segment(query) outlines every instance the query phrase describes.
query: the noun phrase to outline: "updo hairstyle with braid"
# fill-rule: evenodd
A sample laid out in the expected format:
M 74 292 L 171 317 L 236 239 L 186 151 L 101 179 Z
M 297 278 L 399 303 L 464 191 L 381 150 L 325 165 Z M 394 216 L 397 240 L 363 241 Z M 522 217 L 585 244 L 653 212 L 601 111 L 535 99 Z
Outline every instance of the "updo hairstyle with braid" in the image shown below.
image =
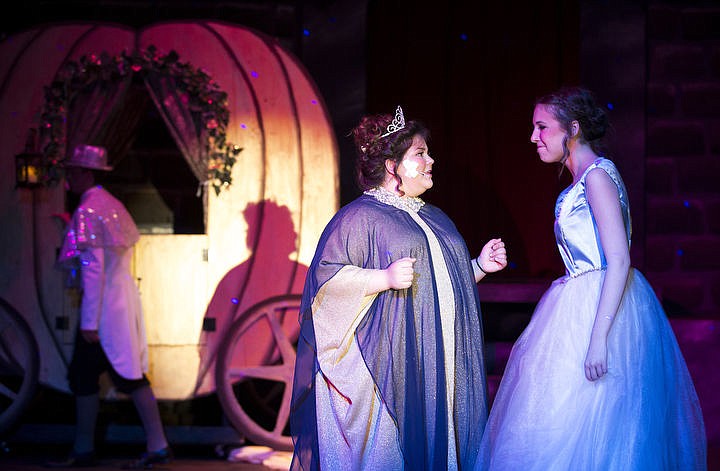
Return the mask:
M 595 153 L 601 153 L 604 144 L 603 140 L 609 127 L 609 121 L 605 110 L 596 104 L 594 96 L 589 90 L 579 87 L 565 87 L 553 93 L 540 98 L 534 104 L 548 106 L 552 114 L 569 136 L 571 135 L 572 121 L 578 121 L 580 130 L 579 135 L 581 142 L 587 143 Z M 569 153 L 565 139 L 563 145 L 566 159 Z
M 394 162 L 393 172 L 399 188 L 401 181 L 397 173 L 397 169 L 404 155 L 411 145 L 415 135 L 419 135 L 427 141 L 429 137 L 429 130 L 419 121 L 406 121 L 405 127 L 384 137 L 380 137 L 387 132 L 387 128 L 394 118 L 392 114 L 377 114 L 363 117 L 357 127 L 352 130 L 352 134 L 357 151 L 356 172 L 357 185 L 364 191 L 377 187 L 382 184 L 385 179 L 385 162 L 388 158 Z

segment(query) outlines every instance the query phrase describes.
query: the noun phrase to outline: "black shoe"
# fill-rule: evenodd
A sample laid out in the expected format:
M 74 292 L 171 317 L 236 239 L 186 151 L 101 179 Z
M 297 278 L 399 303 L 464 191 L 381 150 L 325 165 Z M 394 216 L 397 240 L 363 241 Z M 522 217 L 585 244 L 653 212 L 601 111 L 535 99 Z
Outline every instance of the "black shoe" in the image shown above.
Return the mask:
M 151 469 L 156 464 L 165 464 L 170 462 L 173 457 L 172 451 L 169 446 L 157 451 L 143 453 L 139 459 L 127 464 L 123 466 L 123 469 Z
M 70 468 L 93 467 L 97 465 L 98 463 L 96 459 L 94 451 L 79 453 L 73 450 L 66 459 L 59 461 L 50 461 L 45 463 L 45 467 L 52 468 Z

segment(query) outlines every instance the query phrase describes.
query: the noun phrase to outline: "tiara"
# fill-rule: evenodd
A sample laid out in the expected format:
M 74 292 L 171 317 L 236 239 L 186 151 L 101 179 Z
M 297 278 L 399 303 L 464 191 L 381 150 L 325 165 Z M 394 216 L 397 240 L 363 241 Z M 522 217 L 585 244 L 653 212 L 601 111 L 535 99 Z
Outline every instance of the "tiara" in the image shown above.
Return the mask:
M 379 137 L 385 137 L 391 134 L 401 130 L 405 127 L 405 120 L 403 112 L 401 106 L 398 106 L 395 113 L 395 116 L 391 123 L 387 126 L 386 131 L 388 131 Z

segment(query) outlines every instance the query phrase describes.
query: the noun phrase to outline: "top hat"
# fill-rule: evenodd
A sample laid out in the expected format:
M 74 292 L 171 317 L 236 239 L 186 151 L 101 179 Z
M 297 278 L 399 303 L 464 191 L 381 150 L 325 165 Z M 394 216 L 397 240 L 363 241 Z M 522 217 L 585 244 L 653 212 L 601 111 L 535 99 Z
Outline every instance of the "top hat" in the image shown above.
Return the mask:
M 72 156 L 64 162 L 64 167 L 79 167 L 96 170 L 110 171 L 114 167 L 107 165 L 107 150 L 103 147 L 86 145 L 82 144 L 75 147 Z

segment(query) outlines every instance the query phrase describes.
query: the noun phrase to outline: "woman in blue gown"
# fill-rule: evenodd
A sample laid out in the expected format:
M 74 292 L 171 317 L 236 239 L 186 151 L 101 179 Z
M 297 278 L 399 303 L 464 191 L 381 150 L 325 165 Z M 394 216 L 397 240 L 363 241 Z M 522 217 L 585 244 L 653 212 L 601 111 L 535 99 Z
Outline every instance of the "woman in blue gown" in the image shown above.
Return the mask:
M 642 274 L 631 266 L 629 252 L 631 224 L 627 191 L 614 163 L 598 154 L 598 145 L 609 124 L 604 110 L 596 105 L 591 92 L 580 88 L 566 88 L 539 100 L 534 108 L 532 140 L 542 162 L 561 164 L 572 173 L 573 183 L 560 194 L 555 207 L 555 236 L 567 274 L 554 282 L 539 302 L 528 326 L 514 344 L 483 435 L 478 470 L 599 470 L 706 470 L 706 437 L 698 398 L 685 362 L 665 314 L 652 289 Z
M 496 272 L 508 264 L 503 241 L 490 239 L 476 259 L 471 258 L 465 243 L 450 219 L 439 209 L 418 197 L 433 186 L 433 160 L 428 153 L 427 130 L 417 121 L 406 121 L 400 106 L 394 115 L 365 116 L 353 132 L 358 151 L 358 182 L 365 193 L 339 210 L 323 231 L 307 276 L 301 307 L 301 331 L 299 339 L 292 400 L 291 427 L 294 443 L 293 470 L 473 470 L 487 414 L 487 402 L 482 330 L 476 283 L 488 272 Z

